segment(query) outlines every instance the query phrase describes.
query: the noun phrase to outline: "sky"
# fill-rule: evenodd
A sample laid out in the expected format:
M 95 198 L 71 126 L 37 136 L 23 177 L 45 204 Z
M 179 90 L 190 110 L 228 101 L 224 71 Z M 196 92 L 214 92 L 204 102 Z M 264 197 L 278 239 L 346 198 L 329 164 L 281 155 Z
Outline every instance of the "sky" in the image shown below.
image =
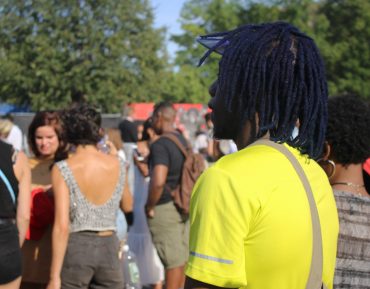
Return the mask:
M 180 15 L 180 11 L 185 1 L 186 0 L 152 0 L 152 5 L 154 9 L 155 17 L 155 27 L 162 27 L 164 26 L 168 28 L 167 37 L 168 38 L 170 34 L 177 34 L 181 33 L 180 24 L 178 21 Z M 167 40 L 168 45 L 167 48 L 171 58 L 173 58 L 177 49 L 177 45 L 171 41 Z

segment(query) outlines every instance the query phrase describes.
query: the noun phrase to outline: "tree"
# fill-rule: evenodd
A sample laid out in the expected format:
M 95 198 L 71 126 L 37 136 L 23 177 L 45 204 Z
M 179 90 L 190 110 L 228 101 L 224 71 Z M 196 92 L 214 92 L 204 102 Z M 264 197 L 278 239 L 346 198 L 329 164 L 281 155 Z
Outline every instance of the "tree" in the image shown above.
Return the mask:
M 104 111 L 115 112 L 119 111 L 123 102 L 161 98 L 162 86 L 170 75 L 167 58 L 167 53 L 164 47 L 164 29 L 154 29 L 152 9 L 147 0 L 128 0 L 124 1 L 106 0 L 83 0 L 69 1 L 47 0 L 2 0 L 0 6 L 0 96 L 2 100 L 18 104 L 30 104 L 34 110 L 65 107 L 71 101 L 71 97 L 85 97 L 88 101 L 100 105 Z
M 280 20 L 289 22 L 296 26 L 302 31 L 313 37 L 320 50 L 326 65 L 330 95 L 342 93 L 353 92 L 370 99 L 370 84 L 368 80 L 370 76 L 370 26 L 366 24 L 370 22 L 370 2 L 366 0 L 328 0 L 324 1 L 304 0 L 268 0 L 262 1 L 244 0 L 188 0 L 183 7 L 181 17 L 182 29 L 186 32 L 182 35 L 173 36 L 173 40 L 183 47 L 177 55 L 176 64 L 179 68 L 178 74 L 186 73 L 188 75 L 192 73 L 199 75 L 198 86 L 207 85 L 216 77 L 218 56 L 213 56 L 208 60 L 206 69 L 195 67 L 198 60 L 206 50 L 194 41 L 197 36 L 215 32 L 226 31 L 247 23 L 259 23 L 276 21 Z M 193 64 L 194 70 L 200 70 L 196 73 L 186 67 Z
M 325 14 L 330 24 L 330 28 L 326 36 L 326 40 L 330 44 L 329 51 L 325 54 L 325 58 L 327 69 L 327 75 L 329 82 L 331 94 L 354 93 L 366 98 L 370 99 L 370 25 L 370 2 L 366 0 L 329 0 L 324 3 L 320 12 Z
M 207 50 L 195 41 L 197 37 L 211 32 L 228 30 L 238 25 L 239 20 L 237 15 L 238 7 L 237 1 L 219 0 L 191 0 L 186 2 L 181 12 L 181 16 L 180 20 L 182 28 L 185 32 L 180 35 L 175 35 L 171 38 L 180 45 L 180 49 L 177 53 L 175 63 L 179 69 L 175 74 L 178 99 L 185 100 L 188 102 L 200 102 L 207 103 L 209 98 L 208 91 L 209 84 L 216 79 L 219 56 L 212 57 L 207 60 L 207 67 L 197 67 L 200 58 Z

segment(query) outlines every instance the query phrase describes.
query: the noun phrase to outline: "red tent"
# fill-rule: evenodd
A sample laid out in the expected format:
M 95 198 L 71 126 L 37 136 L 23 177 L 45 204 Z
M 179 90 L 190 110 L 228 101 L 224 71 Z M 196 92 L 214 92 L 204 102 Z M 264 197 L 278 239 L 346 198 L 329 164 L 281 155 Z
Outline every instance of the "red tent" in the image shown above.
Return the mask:
M 154 107 L 154 103 L 150 102 L 152 103 L 131 103 L 130 105 L 133 109 L 134 110 L 134 114 L 133 118 L 136 120 L 146 120 L 147 118 L 151 116 Z M 176 110 L 180 113 L 189 111 L 191 109 L 195 109 L 201 112 L 204 111 L 210 111 L 210 110 L 206 105 L 198 103 L 199 104 L 185 103 L 174 103 L 174 106 Z

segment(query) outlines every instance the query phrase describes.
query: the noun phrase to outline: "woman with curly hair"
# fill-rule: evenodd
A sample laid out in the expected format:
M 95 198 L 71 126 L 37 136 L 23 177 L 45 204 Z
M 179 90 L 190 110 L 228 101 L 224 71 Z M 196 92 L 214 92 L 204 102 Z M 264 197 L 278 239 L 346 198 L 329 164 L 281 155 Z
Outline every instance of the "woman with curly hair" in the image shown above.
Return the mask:
M 63 158 L 67 155 L 65 143 L 63 140 L 63 132 L 59 113 L 55 111 L 39 111 L 34 116 L 28 128 L 28 141 L 30 150 L 33 155 L 29 160 L 29 165 L 31 169 L 31 193 L 32 197 L 30 226 L 26 236 L 26 240 L 22 249 L 22 254 L 23 268 L 21 289 L 41 289 L 46 288 L 50 272 L 51 252 L 51 232 L 54 214 L 53 207 L 53 191 L 51 187 L 51 168 L 56 160 Z
M 326 137 L 325 154 L 319 161 L 328 175 L 336 200 L 340 223 L 340 230 L 338 242 L 336 269 L 334 283 L 334 288 L 364 288 L 370 284 L 370 196 L 365 187 L 362 170 L 362 165 L 370 155 L 370 106 L 358 97 L 350 96 L 340 96 L 329 99 L 328 106 L 328 125 Z
M 116 217 L 120 206 L 124 212 L 132 211 L 132 198 L 128 189 L 125 164 L 117 155 L 105 153 L 99 150 L 97 145 L 102 136 L 101 123 L 101 115 L 97 110 L 86 104 L 78 104 L 63 113 L 62 117 L 65 131 L 66 141 L 75 147 L 75 152 L 67 159 L 56 163 L 52 170 L 52 182 L 54 190 L 55 206 L 55 217 L 52 238 L 52 260 L 50 277 L 48 289 L 71 288 L 100 288 L 123 289 L 123 281 L 121 263 L 118 256 L 119 244 L 116 234 Z

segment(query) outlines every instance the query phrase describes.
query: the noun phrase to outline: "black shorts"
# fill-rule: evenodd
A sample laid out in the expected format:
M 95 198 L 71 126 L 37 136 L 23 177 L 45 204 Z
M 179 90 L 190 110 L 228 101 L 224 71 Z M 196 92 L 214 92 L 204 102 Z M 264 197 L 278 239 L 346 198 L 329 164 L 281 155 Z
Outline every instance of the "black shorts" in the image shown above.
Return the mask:
M 20 249 L 19 242 L 18 230 L 15 224 L 0 224 L 0 285 L 6 284 L 16 279 L 21 276 L 22 269 L 21 264 L 21 253 Z

